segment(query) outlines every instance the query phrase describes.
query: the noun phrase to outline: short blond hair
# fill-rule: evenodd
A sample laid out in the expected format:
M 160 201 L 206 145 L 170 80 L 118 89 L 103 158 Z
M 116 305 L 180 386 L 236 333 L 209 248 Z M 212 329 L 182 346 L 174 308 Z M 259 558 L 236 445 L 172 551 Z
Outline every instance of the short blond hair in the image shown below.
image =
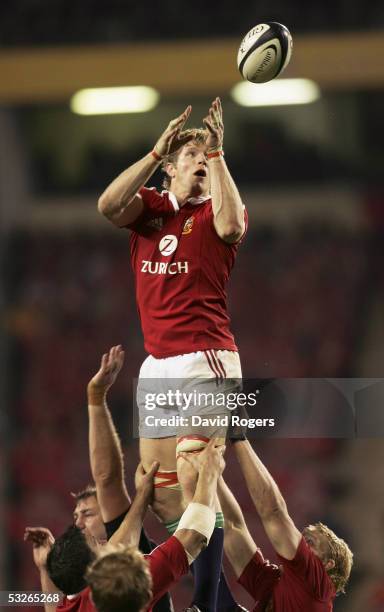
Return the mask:
M 206 129 L 200 128 L 190 128 L 179 133 L 179 138 L 181 138 L 192 135 L 193 137 L 190 142 L 196 143 L 200 145 L 205 144 L 207 139 L 208 133 Z M 163 186 L 165 189 L 169 189 L 171 183 L 171 179 L 167 173 L 166 166 L 170 163 L 175 165 L 178 157 L 183 147 L 169 155 L 163 158 L 161 167 L 164 174 L 163 182 Z
M 333 560 L 335 564 L 333 568 L 329 569 L 328 573 L 335 587 L 337 593 L 345 593 L 345 589 L 350 575 L 353 563 L 353 554 L 348 545 L 344 540 L 336 536 L 336 534 L 328 527 L 319 521 L 318 523 L 314 524 L 320 534 L 326 538 L 329 549 L 329 553 L 326 558 Z
M 86 579 L 91 590 L 93 601 L 98 612 L 139 612 L 148 606 L 152 598 L 152 579 L 147 562 L 142 554 L 136 549 L 132 547 L 125 547 L 121 544 L 116 546 L 108 544 L 102 550 L 97 558 L 89 567 L 86 574 Z

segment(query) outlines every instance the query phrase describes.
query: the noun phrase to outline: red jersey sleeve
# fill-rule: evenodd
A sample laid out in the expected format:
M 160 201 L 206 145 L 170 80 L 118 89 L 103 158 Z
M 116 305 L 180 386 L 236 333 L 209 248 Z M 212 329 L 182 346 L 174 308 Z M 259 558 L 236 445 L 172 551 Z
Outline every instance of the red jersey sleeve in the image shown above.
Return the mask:
M 326 601 L 335 595 L 335 588 L 322 562 L 311 549 L 303 537 L 302 537 L 295 556 L 293 560 L 288 560 L 278 555 L 278 557 L 284 567 L 284 571 L 291 572 L 302 579 L 305 584 L 309 586 L 316 598 L 321 601 Z
M 125 226 L 126 228 L 140 232 L 140 229 L 144 227 L 152 219 L 176 214 L 175 213 L 175 209 L 168 195 L 168 191 L 161 194 L 154 188 L 150 188 L 142 187 L 137 194 L 141 196 L 143 201 L 144 207 L 142 212 L 134 222 Z
M 150 605 L 151 608 L 169 589 L 171 585 L 179 580 L 181 576 L 188 573 L 189 567 L 187 557 L 184 549 L 182 545 L 176 537 L 171 536 L 168 540 L 154 549 L 150 554 L 144 556 L 148 561 L 153 583 L 152 589 L 153 593 L 153 598 Z
M 254 610 L 258 610 L 263 611 L 273 595 L 273 590 L 280 578 L 280 570 L 277 566 L 264 559 L 260 550 L 257 550 L 254 556 L 245 568 L 238 581 L 255 600 L 255 605 Z

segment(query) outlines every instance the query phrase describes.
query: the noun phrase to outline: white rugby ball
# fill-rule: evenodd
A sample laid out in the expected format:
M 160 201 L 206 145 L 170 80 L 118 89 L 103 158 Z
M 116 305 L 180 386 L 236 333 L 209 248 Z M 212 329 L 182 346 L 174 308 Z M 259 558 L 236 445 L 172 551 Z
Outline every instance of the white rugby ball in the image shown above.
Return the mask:
M 244 79 L 254 83 L 264 83 L 273 79 L 283 71 L 290 61 L 292 49 L 292 37 L 288 29 L 282 24 L 275 22 L 266 22 L 254 26 L 245 36 L 240 45 L 237 57 L 237 64 L 240 72 Z

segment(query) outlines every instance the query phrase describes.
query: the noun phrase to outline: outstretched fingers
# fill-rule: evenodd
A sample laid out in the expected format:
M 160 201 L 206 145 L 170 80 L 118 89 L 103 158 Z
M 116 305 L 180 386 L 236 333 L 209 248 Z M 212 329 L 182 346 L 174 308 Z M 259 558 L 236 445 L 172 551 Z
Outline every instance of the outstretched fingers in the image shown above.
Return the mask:
M 212 102 L 208 112 L 208 115 L 204 118 L 203 122 L 205 126 L 209 133 L 208 146 L 213 147 L 221 146 L 222 145 L 224 129 L 222 113 L 222 108 L 220 98 L 216 97 Z
M 219 97 L 217 97 L 214 102 L 213 105 L 215 112 L 216 117 L 220 127 L 223 127 L 223 113 L 222 108 L 221 101 Z
M 101 370 L 104 371 L 107 369 L 108 365 L 109 358 L 109 354 L 107 353 L 106 353 L 102 355 L 100 367 Z
M 104 364 L 107 370 L 113 370 L 111 371 L 118 370 L 122 367 L 124 360 L 125 353 L 121 345 L 116 345 L 111 348 L 108 354 L 106 354 L 106 358 Z
M 114 369 L 118 372 L 120 371 L 123 365 L 124 361 L 125 354 L 123 349 L 121 345 L 119 345 L 115 347 L 114 356 Z
M 164 157 L 178 149 L 181 145 L 178 137 L 192 111 L 192 106 L 188 105 L 184 111 L 177 117 L 171 120 L 165 130 L 160 137 L 155 145 L 155 151 L 160 157 Z
M 169 126 L 172 130 L 172 131 L 176 130 L 181 130 L 190 115 L 192 108 L 190 104 L 181 115 L 170 121 Z
M 192 106 L 190 105 L 188 105 L 185 110 L 177 119 L 178 122 L 182 127 L 190 115 L 192 110 Z

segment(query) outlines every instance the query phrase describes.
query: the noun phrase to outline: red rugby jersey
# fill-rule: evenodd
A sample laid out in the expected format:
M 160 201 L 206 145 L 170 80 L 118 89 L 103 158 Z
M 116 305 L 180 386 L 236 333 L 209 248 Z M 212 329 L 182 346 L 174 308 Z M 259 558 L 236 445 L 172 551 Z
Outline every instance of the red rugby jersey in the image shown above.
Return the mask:
M 189 570 L 189 566 L 185 550 L 181 543 L 175 536 L 171 536 L 162 544 L 158 546 L 148 555 L 144 555 L 148 562 L 153 583 L 152 588 L 153 597 L 149 609 L 150 611 L 159 600 L 183 575 L 187 574 Z
M 237 350 L 233 335 L 230 330 L 226 302 L 226 285 L 235 260 L 238 244 L 229 245 L 220 239 L 214 228 L 211 198 L 192 198 L 180 209 L 174 194 L 165 191 L 161 195 L 154 189 L 141 188 L 140 193 L 144 203 L 144 211 L 135 222 L 127 227 L 131 228 L 131 257 L 136 287 L 136 297 L 144 338 L 145 349 L 157 359 L 207 349 Z
M 244 570 L 238 581 L 255 598 L 255 606 L 253 612 L 263 612 L 268 602 L 273 598 L 273 612 L 331 612 L 333 608 L 333 601 L 336 595 L 334 586 L 321 561 L 302 538 L 295 556 L 293 560 L 287 560 L 278 555 L 279 561 L 282 565 L 281 570 L 264 559 L 258 550 Z

